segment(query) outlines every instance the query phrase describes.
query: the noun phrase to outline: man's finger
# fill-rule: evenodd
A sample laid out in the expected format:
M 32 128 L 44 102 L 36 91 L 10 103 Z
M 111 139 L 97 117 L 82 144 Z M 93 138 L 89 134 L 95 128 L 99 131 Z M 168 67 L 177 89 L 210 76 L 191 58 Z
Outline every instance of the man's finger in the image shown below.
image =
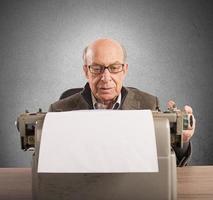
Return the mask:
M 192 114 L 193 112 L 193 111 L 192 107 L 191 107 L 187 105 L 184 106 L 184 111 L 189 114 Z
M 188 142 L 190 140 L 194 133 L 194 130 L 184 130 L 183 133 L 183 142 Z
M 172 100 L 169 100 L 167 103 L 167 107 L 168 109 L 172 109 L 176 107 L 176 103 Z

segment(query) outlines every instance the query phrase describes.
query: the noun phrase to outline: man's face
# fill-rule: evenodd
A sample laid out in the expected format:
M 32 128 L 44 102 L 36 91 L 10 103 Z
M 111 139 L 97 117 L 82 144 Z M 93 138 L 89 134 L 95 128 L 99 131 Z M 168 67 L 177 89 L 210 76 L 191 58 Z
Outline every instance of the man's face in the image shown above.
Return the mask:
M 123 82 L 124 79 L 127 72 L 128 65 L 126 63 L 124 66 L 122 71 L 117 73 L 110 73 L 108 69 L 105 69 L 103 73 L 99 74 L 95 74 L 90 72 L 88 66 L 93 65 L 97 65 L 108 66 L 114 64 L 123 64 L 123 53 L 122 49 L 119 45 L 115 44 L 110 41 L 110 42 L 104 41 L 106 42 L 99 42 L 99 43 L 92 46 L 88 49 L 87 58 L 87 62 L 85 66 L 84 67 L 85 74 L 88 81 L 93 94 L 97 99 L 99 101 L 103 103 L 108 103 L 112 101 L 120 94 Z

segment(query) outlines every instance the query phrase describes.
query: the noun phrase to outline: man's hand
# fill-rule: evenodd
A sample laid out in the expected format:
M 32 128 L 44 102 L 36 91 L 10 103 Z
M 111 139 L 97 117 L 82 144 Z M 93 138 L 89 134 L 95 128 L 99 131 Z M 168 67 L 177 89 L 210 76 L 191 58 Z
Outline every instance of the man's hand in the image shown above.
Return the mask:
M 192 129 L 184 130 L 183 133 L 183 141 L 184 143 L 189 142 L 189 141 L 193 135 L 195 130 L 195 125 L 196 121 L 193 115 L 193 111 L 191 107 L 187 105 L 184 106 L 184 111 L 188 114 L 192 114 L 193 120 L 193 124 L 191 128 Z M 174 112 L 176 108 L 177 110 L 175 102 L 171 100 L 167 102 L 167 108 L 170 110 L 174 110 Z

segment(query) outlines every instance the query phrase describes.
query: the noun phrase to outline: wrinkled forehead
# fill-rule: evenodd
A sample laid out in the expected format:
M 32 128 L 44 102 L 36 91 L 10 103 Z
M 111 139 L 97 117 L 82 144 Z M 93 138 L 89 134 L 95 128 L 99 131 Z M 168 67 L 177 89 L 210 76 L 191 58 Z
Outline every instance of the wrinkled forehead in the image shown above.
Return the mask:
M 88 46 L 87 53 L 86 58 L 87 56 L 87 64 L 97 63 L 107 65 L 117 62 L 123 63 L 124 59 L 123 51 L 122 47 L 118 44 L 114 42 L 104 41 L 106 42 L 102 41 L 101 42 L 95 43 Z

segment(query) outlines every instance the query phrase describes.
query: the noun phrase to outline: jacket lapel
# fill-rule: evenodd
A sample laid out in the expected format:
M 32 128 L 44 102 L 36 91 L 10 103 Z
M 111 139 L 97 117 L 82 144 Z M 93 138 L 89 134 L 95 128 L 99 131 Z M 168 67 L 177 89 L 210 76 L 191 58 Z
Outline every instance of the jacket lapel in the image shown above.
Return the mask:
M 125 110 L 136 110 L 140 108 L 140 102 L 135 99 L 135 93 L 133 93 L 130 89 L 126 88 L 124 88 L 126 91 L 126 95 L 122 98 L 124 98 L 121 105 L 120 109 Z
M 88 83 L 87 83 L 81 93 L 80 92 L 81 98 L 79 100 L 78 104 L 78 108 L 83 109 L 93 109 L 92 99 L 91 94 L 91 90 Z

